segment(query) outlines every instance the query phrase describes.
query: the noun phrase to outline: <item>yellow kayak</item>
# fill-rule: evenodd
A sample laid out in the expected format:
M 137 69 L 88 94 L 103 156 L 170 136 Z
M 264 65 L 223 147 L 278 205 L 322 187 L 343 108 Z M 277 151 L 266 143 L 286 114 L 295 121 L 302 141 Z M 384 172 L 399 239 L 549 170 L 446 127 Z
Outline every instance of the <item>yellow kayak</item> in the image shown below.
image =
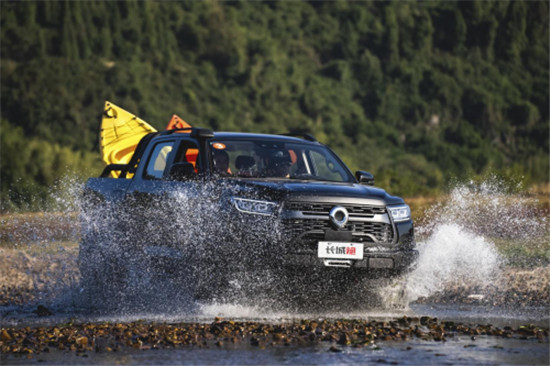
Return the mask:
M 156 129 L 138 117 L 106 100 L 103 114 L 100 132 L 100 150 L 103 162 L 108 165 L 113 164 L 128 164 L 138 144 L 143 137 L 149 133 L 156 132 Z M 174 114 L 166 127 L 166 130 L 189 128 L 192 127 L 180 117 Z M 110 176 L 116 178 L 120 175 L 120 171 L 111 171 Z M 190 150 L 189 154 L 197 154 L 198 151 Z M 126 177 L 131 179 L 131 174 Z
M 106 100 L 103 114 L 100 132 L 100 150 L 103 162 L 108 165 L 111 164 L 128 164 L 139 142 L 146 134 L 158 131 L 146 122 L 134 115 Z M 119 171 L 112 171 L 111 177 L 118 177 Z

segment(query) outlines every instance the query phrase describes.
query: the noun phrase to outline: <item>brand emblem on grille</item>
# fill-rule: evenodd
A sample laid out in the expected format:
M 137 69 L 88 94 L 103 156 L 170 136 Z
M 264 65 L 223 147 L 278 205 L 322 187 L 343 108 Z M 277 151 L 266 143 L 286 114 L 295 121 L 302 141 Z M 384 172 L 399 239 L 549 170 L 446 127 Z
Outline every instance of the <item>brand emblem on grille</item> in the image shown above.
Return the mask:
M 339 228 L 343 228 L 346 224 L 347 223 L 349 218 L 349 214 L 347 210 L 343 207 L 339 206 L 335 206 L 330 210 L 329 215 L 330 219 L 335 226 Z

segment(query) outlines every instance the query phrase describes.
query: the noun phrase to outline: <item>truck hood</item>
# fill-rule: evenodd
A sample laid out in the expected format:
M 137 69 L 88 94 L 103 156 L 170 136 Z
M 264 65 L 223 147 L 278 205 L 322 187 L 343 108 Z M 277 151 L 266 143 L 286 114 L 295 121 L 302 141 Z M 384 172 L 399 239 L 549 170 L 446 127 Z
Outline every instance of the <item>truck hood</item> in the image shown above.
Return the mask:
M 235 184 L 233 193 L 237 195 L 241 194 L 247 196 L 260 196 L 266 199 L 279 200 L 315 201 L 336 202 L 358 202 L 364 200 L 373 201 L 370 203 L 399 204 L 404 202 L 402 198 L 390 195 L 383 189 L 371 186 L 367 186 L 356 183 L 343 183 L 337 182 L 276 180 L 260 180 L 236 179 L 233 183 Z

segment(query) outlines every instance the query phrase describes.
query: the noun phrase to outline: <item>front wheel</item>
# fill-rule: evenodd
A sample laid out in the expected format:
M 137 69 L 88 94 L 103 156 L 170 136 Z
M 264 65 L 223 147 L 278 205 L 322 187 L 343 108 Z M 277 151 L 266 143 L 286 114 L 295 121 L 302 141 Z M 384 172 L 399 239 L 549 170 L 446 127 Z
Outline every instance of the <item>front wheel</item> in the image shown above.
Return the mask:
M 397 310 L 403 310 L 408 309 L 407 282 L 406 277 L 390 277 L 386 278 L 382 277 L 372 278 L 367 277 L 360 281 L 361 285 L 360 296 L 370 308 L 377 308 Z
M 120 259 L 113 254 L 104 252 L 96 245 L 87 241 L 83 241 L 80 246 L 79 259 L 79 266 L 81 277 L 80 281 L 83 305 L 95 309 L 111 309 L 119 307 L 124 297 L 127 286 L 126 280 L 127 274 L 126 268 Z

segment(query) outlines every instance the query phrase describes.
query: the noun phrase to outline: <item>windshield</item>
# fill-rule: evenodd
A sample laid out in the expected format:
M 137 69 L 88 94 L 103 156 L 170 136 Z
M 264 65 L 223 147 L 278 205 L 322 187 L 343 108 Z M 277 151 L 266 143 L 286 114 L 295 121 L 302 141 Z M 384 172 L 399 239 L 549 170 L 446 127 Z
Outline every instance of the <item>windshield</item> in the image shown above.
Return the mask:
M 266 178 L 312 180 L 340 182 L 354 182 L 353 177 L 341 161 L 325 146 L 265 140 L 217 140 L 210 143 L 212 154 L 214 173 L 227 177 L 252 178 Z

